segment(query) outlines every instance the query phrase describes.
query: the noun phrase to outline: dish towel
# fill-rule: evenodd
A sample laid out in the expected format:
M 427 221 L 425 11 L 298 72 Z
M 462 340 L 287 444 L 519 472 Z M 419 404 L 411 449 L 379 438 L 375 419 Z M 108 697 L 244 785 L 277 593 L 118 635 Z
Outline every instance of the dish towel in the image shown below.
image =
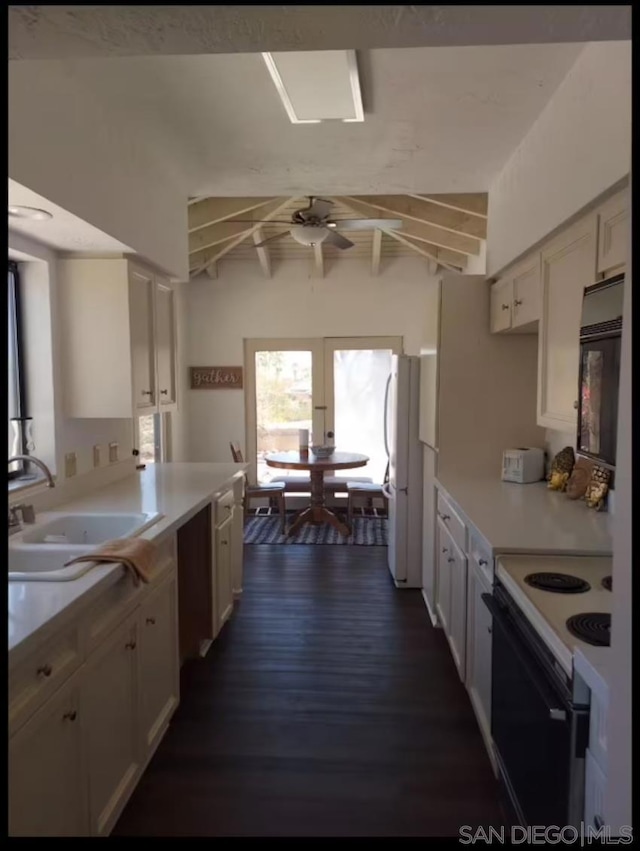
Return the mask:
M 80 562 L 111 563 L 122 563 L 131 574 L 137 586 L 141 581 L 148 584 L 154 566 L 156 555 L 156 549 L 154 544 L 144 538 L 135 537 L 131 538 L 116 539 L 106 542 L 96 549 L 88 553 L 76 557 L 65 563 L 66 566 Z

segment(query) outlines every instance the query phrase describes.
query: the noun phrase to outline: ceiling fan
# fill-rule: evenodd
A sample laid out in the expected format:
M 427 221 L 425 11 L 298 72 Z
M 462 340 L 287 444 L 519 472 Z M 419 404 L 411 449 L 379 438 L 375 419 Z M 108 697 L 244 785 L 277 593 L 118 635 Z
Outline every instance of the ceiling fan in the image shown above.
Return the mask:
M 290 236 L 299 243 L 306 246 L 313 246 L 325 242 L 341 249 L 346 249 L 351 247 L 355 244 L 336 230 L 361 230 L 382 229 L 399 230 L 402 226 L 402 221 L 398 219 L 350 219 L 336 220 L 329 218 L 333 202 L 323 199 L 309 196 L 309 206 L 294 212 L 290 222 L 271 220 L 265 220 L 265 224 L 278 223 L 293 225 L 290 229 L 255 244 L 257 248 Z M 258 224 L 257 220 L 251 220 L 251 224 Z M 244 220 L 231 220 L 241 222 Z

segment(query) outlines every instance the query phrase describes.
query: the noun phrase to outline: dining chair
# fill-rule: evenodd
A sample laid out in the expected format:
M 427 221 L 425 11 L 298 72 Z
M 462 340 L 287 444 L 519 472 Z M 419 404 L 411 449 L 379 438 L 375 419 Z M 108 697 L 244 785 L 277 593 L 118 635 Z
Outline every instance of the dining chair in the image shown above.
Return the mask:
M 350 526 L 354 515 L 353 514 L 358 499 L 366 499 L 368 504 L 372 504 L 373 499 L 378 498 L 382 499 L 385 512 L 388 516 L 388 498 L 384 490 L 384 486 L 389 482 L 389 464 L 387 464 L 382 485 L 374 482 L 348 481 L 347 486 L 348 503 L 347 510 L 347 521 Z
M 284 533 L 286 529 L 286 518 L 285 485 L 281 483 L 250 484 L 245 471 L 245 482 L 243 504 L 244 519 L 246 522 L 247 512 L 251 499 L 268 498 L 275 501 L 278 507 L 281 524 L 281 531 Z M 244 463 L 244 459 L 240 446 L 237 442 L 230 442 L 231 453 L 235 463 Z

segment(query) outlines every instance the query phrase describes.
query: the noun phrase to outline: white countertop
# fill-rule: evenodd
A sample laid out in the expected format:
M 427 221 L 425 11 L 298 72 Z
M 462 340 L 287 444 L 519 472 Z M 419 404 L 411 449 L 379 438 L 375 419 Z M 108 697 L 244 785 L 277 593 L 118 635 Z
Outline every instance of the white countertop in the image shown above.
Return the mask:
M 152 540 L 173 532 L 209 503 L 227 490 L 246 468 L 246 464 L 222 463 L 169 463 L 150 465 L 145 469 L 64 505 L 56 506 L 55 513 L 110 512 L 160 512 L 164 517 L 141 533 L 141 537 Z M 121 578 L 124 569 L 118 565 L 99 565 L 77 579 L 65 582 L 9 582 L 9 653 L 19 647 L 21 656 L 26 641 L 51 630 L 60 620 L 92 602 L 107 588 Z M 37 522 L 45 522 L 48 514 L 44 512 L 37 515 Z
M 611 556 L 612 545 L 609 514 L 589 509 L 582 500 L 571 500 L 563 493 L 550 491 L 544 482 L 525 484 L 503 482 L 497 478 L 470 478 L 449 475 L 437 478 L 437 482 L 458 506 L 469 522 L 491 546 L 494 553 L 521 553 Z

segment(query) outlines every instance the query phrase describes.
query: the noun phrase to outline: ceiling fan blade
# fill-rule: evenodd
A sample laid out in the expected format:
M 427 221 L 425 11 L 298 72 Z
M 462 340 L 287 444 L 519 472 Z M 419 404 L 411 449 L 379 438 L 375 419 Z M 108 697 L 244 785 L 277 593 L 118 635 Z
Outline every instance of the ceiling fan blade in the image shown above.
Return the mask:
M 324 199 L 312 197 L 310 206 L 303 211 L 306 217 L 313 217 L 321 220 L 327 217 L 330 213 L 333 203 Z
M 355 244 L 338 233 L 333 230 L 329 230 L 327 235 L 323 242 L 324 243 L 333 245 L 341 249 L 346 249 L 351 247 Z
M 402 220 L 396 219 L 353 219 L 351 220 L 336 220 L 328 223 L 332 225 L 334 224 L 341 230 L 361 230 L 380 229 L 397 230 L 402 228 L 403 224 Z
M 256 244 L 255 247 L 258 248 L 264 246 L 264 245 L 281 239 L 285 237 L 290 235 L 290 231 L 284 231 L 280 233 L 270 237 Z
M 263 224 L 278 224 L 278 223 L 290 225 L 292 224 L 291 220 L 276 220 L 272 219 L 264 220 L 254 220 L 256 219 L 246 220 L 229 219 L 218 223 L 220 224 L 233 223 Z

